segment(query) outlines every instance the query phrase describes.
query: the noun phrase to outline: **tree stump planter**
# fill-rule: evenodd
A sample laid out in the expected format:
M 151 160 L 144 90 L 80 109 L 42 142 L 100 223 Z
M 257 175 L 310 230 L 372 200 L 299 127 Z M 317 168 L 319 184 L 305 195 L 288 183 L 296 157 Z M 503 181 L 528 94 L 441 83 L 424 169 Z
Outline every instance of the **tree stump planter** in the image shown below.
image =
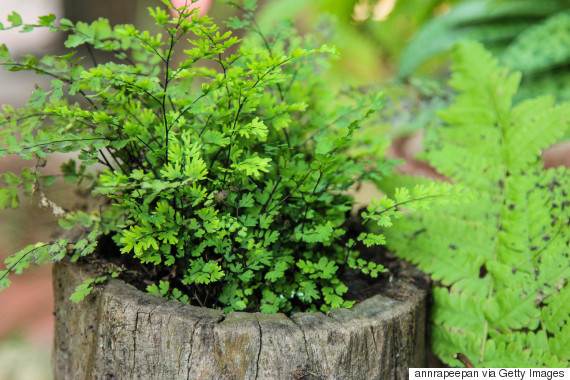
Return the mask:
M 119 280 L 114 280 L 94 290 L 84 301 L 75 305 L 68 297 L 84 279 L 95 277 L 87 265 L 62 262 L 54 265 L 53 273 L 55 301 L 54 379 L 315 379 L 408 379 L 408 368 L 425 366 L 426 359 L 426 299 L 428 286 L 426 278 L 413 269 L 409 269 L 403 280 L 394 280 L 378 294 L 357 304 L 351 309 L 337 309 L 327 313 L 298 313 L 288 317 L 283 314 L 269 314 L 236 312 L 225 315 L 222 311 L 196 307 L 175 301 L 166 301 L 156 296 L 146 294 Z

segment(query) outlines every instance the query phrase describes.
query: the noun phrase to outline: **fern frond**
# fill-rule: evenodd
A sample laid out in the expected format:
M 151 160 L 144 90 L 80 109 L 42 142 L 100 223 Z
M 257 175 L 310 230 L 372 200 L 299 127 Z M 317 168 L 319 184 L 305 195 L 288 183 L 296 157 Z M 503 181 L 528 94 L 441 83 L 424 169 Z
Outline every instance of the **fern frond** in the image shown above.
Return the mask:
M 440 288 L 435 288 L 433 294 L 435 306 L 432 311 L 432 321 L 437 325 L 452 325 L 457 331 L 457 333 L 464 335 L 472 335 L 475 337 L 481 336 L 484 332 L 484 328 L 485 316 L 478 306 L 477 300 L 457 292 L 450 292 L 446 289 Z
M 537 367 L 560 368 L 566 367 L 568 363 L 554 355 L 550 351 L 547 335 L 541 332 L 537 333 L 530 332 L 528 333 L 490 334 L 493 338 L 488 340 L 486 345 L 485 360 L 486 367 L 499 367 L 503 365 L 508 368 L 517 367 L 524 365 L 530 367 Z
M 523 101 L 512 110 L 512 125 L 505 131 L 505 136 L 508 165 L 512 168 L 523 168 L 537 160 L 537 152 L 553 144 L 561 139 L 564 135 L 564 129 L 560 127 L 569 121 L 568 106 L 564 104 L 553 108 L 554 100 L 553 96 L 544 96 L 536 99 Z
M 570 287 L 566 286 L 558 293 L 553 294 L 544 301 L 546 306 L 542 308 L 542 318 L 545 328 L 551 333 L 558 333 L 568 318 L 567 311 L 567 305 L 570 305 Z
M 490 329 L 495 329 L 506 332 L 526 328 L 533 330 L 537 327 L 540 321 L 540 312 L 535 303 L 537 296 L 535 293 L 526 294 L 517 289 L 509 288 L 505 288 L 499 291 L 489 298 L 487 303 L 484 307 L 484 311 L 488 321 Z
M 469 359 L 476 358 L 479 352 L 479 348 L 477 339 L 474 335 L 463 336 L 440 326 L 434 325 L 431 330 L 431 335 L 432 349 L 437 352 L 440 359 L 447 365 L 457 367 L 463 364 L 459 361 L 453 358 L 459 352 L 467 356 Z
M 567 343 L 570 342 L 570 325 L 566 324 L 556 335 L 549 339 L 549 344 L 550 352 L 560 358 L 564 358 L 567 367 L 569 363 L 568 361 L 570 357 L 570 345 Z
M 562 342 L 569 340 L 570 310 L 568 280 L 570 276 L 569 242 L 570 238 L 570 202 L 567 192 L 570 187 L 570 174 L 566 169 L 543 170 L 540 151 L 561 138 L 570 126 L 570 103 L 555 105 L 553 97 L 544 97 L 526 101 L 516 106 L 512 105 L 520 80 L 520 75 L 510 73 L 478 43 L 467 42 L 456 47 L 451 85 L 459 92 L 454 104 L 439 114 L 447 124 L 427 133 L 425 156 L 438 171 L 475 194 L 475 200 L 468 205 L 450 205 L 426 212 L 421 211 L 398 220 L 386 235 L 389 247 L 416 264 L 438 281 L 434 290 L 433 333 L 433 350 L 449 365 L 460 365 L 449 356 L 457 351 L 467 355 L 475 365 L 490 367 L 567 365 L 568 350 Z

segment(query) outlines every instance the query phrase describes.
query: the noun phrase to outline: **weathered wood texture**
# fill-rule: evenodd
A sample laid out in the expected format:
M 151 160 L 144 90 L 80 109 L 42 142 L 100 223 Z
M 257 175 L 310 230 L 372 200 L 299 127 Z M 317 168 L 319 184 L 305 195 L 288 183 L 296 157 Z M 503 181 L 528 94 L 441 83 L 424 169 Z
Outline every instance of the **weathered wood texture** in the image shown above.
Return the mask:
M 117 280 L 95 290 L 79 305 L 68 300 L 71 292 L 90 275 L 86 266 L 59 262 L 54 268 L 55 311 L 54 379 L 254 379 L 408 379 L 408 367 L 422 367 L 426 360 L 426 291 L 414 286 L 412 282 L 394 281 L 384 292 L 357 304 L 352 310 L 336 309 L 325 315 L 321 313 L 299 313 L 289 317 L 282 314 L 232 313 L 225 315 L 222 311 L 200 308 L 142 293 L 133 287 Z

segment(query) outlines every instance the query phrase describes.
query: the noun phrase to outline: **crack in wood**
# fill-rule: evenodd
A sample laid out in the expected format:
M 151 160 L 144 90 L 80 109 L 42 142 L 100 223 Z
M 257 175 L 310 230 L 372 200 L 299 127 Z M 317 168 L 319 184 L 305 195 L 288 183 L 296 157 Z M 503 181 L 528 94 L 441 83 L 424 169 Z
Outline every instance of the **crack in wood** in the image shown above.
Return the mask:
M 92 338 L 90 344 L 91 348 L 86 365 L 86 378 L 91 378 L 94 366 L 93 364 L 95 360 L 97 348 L 98 346 L 97 342 L 101 336 L 100 332 L 103 318 L 102 315 L 105 309 L 104 309 L 103 305 L 105 297 L 99 296 L 95 302 L 97 314 L 96 315 L 96 329 L 92 333 Z
M 137 335 L 139 318 L 140 312 L 137 311 L 135 319 L 135 323 L 134 328 L 132 333 L 133 343 L 133 359 L 132 368 L 134 371 L 134 369 L 136 365 L 137 345 Z
M 259 371 L 259 365 L 260 357 L 262 349 L 262 342 L 263 338 L 261 325 L 257 316 L 254 315 L 255 318 L 257 322 L 259 330 L 259 348 L 256 363 L 256 373 L 255 378 L 256 380 L 258 379 Z
M 188 369 L 187 380 L 190 380 L 191 370 L 191 362 L 193 350 L 194 337 L 196 332 L 196 329 L 198 325 L 203 318 L 199 318 L 194 325 L 193 325 L 191 338 L 190 343 L 190 351 L 187 365 Z
M 377 345 L 376 340 L 375 333 L 374 329 L 372 325 L 368 326 L 370 327 L 371 335 L 372 337 L 375 350 L 377 351 Z
M 307 355 L 307 361 L 309 361 L 311 360 L 308 349 L 308 345 L 306 336 L 304 331 L 300 324 L 297 323 L 295 319 L 291 318 L 290 320 L 297 326 L 298 326 L 302 333 L 304 341 L 305 351 Z

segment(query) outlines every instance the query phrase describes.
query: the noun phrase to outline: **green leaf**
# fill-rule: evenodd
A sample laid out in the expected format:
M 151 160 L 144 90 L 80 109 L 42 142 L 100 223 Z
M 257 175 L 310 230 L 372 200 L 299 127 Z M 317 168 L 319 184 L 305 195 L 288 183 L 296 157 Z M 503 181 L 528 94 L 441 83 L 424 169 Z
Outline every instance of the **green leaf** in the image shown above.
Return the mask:
M 158 286 L 155 284 L 148 285 L 146 289 L 148 293 L 158 295 L 165 297 L 168 293 L 170 288 L 170 284 L 168 281 L 164 281 L 160 280 Z
M 300 283 L 300 287 L 297 293 L 297 297 L 299 297 L 303 302 L 307 303 L 311 303 L 315 300 L 321 299 L 320 293 L 317 289 L 317 287 L 315 283 L 311 281 L 304 281 Z
M 56 18 L 57 17 L 53 14 L 48 14 L 50 15 L 43 16 L 39 16 L 39 19 L 38 24 L 42 26 L 51 26 L 55 20 Z
M 380 234 L 366 233 L 361 233 L 358 238 L 359 241 L 361 241 L 368 247 L 375 245 L 384 245 L 386 244 L 386 240 L 384 235 Z
M 16 208 L 17 208 L 19 204 L 19 200 L 17 192 L 15 189 L 10 189 L 0 188 L 0 210 L 2 210 L 7 207 Z
M 5 289 L 10 286 L 11 282 L 8 278 L 9 272 L 8 270 L 4 270 L 0 271 L 0 291 L 4 290 Z
M 252 193 L 248 193 L 244 195 L 243 195 L 241 199 L 239 201 L 239 207 L 242 208 L 246 208 L 254 206 L 255 202 L 254 200 L 254 196 Z
M 493 0 L 476 0 L 457 3 L 452 7 L 451 11 L 440 17 L 436 17 L 422 25 L 411 42 L 406 45 L 401 54 L 399 65 L 399 76 L 408 77 L 423 63 L 434 57 L 447 52 L 458 42 L 468 39 L 477 40 L 486 44 L 498 46 L 504 45 L 521 35 L 530 26 L 548 16 L 566 8 L 563 2 L 554 1 L 550 2 L 520 1 L 509 0 L 497 2 Z M 535 16 L 533 20 L 527 19 L 529 14 Z
M 88 41 L 88 40 L 87 36 L 74 34 L 70 34 L 64 44 L 66 48 L 71 48 L 76 47 L 83 44 Z
M 9 173 L 5 173 L 0 176 L 4 182 L 7 187 L 16 187 L 22 183 L 21 178 L 14 174 L 15 173 L 7 172 Z
M 323 290 L 324 299 L 327 305 L 329 305 L 331 309 L 343 307 L 342 306 L 345 301 L 339 296 L 335 294 L 334 293 L 332 288 L 328 287 L 324 287 Z
M 271 160 L 270 158 L 263 158 L 256 156 L 254 156 L 243 161 L 237 164 L 232 164 L 232 167 L 237 171 L 245 172 L 246 175 L 256 178 L 260 177 L 262 172 L 268 173 L 269 171 L 268 167 Z
M 1 44 L 0 47 L 0 62 L 8 60 L 10 60 L 10 54 L 8 49 L 6 45 L 5 44 Z
M 44 106 L 46 102 L 46 98 L 47 94 L 40 88 L 37 89 L 37 90 L 33 92 L 28 101 L 27 104 L 30 107 L 35 107 L 40 108 Z
M 22 23 L 22 19 L 20 15 L 14 11 L 9 15 L 8 14 L 7 21 L 11 23 L 11 27 L 16 27 L 21 25 Z
M 318 225 L 314 228 L 308 229 L 304 232 L 300 231 L 295 235 L 301 240 L 310 243 L 327 242 L 331 239 L 333 231 L 333 227 L 327 223 L 328 224 Z
M 90 294 L 93 289 L 92 285 L 95 281 L 95 279 L 87 279 L 89 280 L 85 280 L 82 284 L 78 285 L 74 292 L 70 297 L 70 300 L 75 303 L 78 303 L 83 300 L 86 296 Z
M 239 19 L 238 17 L 233 16 L 231 17 L 230 17 L 226 23 L 227 26 L 233 29 L 241 29 L 249 25 L 249 23 L 248 21 Z

